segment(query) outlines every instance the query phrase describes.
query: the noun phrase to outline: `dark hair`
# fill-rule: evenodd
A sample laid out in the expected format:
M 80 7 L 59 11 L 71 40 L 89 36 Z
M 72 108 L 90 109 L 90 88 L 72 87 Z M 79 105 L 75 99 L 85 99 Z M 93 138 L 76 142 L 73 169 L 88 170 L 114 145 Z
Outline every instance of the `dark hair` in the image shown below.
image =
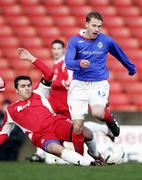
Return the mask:
M 97 12 L 90 12 L 86 17 L 86 22 L 88 22 L 89 23 L 92 18 L 94 18 L 102 21 L 103 23 L 103 18 L 101 14 Z
M 64 42 L 62 40 L 56 39 L 51 43 L 51 46 L 57 43 L 60 44 L 61 44 L 62 48 L 66 47 L 65 46 Z
M 30 77 L 25 75 L 19 75 L 21 76 L 17 76 L 14 81 L 14 86 L 17 90 L 18 88 L 18 82 L 21 80 L 29 80 L 32 85 L 32 81 Z

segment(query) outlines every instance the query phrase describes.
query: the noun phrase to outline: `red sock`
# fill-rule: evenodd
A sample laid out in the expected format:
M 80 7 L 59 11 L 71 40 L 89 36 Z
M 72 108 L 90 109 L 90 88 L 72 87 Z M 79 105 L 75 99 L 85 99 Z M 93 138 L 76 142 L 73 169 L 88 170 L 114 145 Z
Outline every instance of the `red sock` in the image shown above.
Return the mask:
M 84 154 L 84 138 L 83 133 L 79 134 L 79 135 L 74 133 L 73 131 L 72 133 L 72 140 L 74 147 L 75 151 L 82 155 Z
M 103 117 L 102 121 L 107 122 L 112 122 L 113 121 L 113 117 L 107 107 L 105 109 L 104 119 Z

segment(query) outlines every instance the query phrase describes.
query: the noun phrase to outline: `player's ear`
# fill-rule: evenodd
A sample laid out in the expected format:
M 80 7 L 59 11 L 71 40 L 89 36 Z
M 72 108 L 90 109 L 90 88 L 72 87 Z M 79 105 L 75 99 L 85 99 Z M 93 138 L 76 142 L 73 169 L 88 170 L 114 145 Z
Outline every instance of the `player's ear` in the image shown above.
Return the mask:
M 88 22 L 86 22 L 85 27 L 88 28 Z

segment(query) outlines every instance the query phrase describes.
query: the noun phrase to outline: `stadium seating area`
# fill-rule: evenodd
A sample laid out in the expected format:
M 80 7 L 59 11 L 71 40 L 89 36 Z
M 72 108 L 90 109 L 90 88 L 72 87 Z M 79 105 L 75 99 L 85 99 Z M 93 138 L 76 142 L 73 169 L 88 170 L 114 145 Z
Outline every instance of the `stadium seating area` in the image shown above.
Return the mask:
M 29 64 L 27 63 L 20 62 L 16 53 L 17 47 L 24 47 L 28 49 L 36 55 L 42 58 L 47 64 L 51 64 L 50 42 L 56 38 L 59 38 L 67 42 L 68 38 L 78 32 L 80 28 L 84 28 L 85 16 L 91 11 L 99 11 L 104 16 L 104 24 L 103 31 L 113 37 L 121 46 L 132 60 L 137 66 L 138 73 L 133 77 L 128 76 L 128 72 L 112 56 L 108 56 L 108 67 L 110 70 L 110 81 L 111 85 L 110 102 L 112 110 L 117 111 L 142 111 L 142 98 L 140 97 L 142 94 L 142 63 L 140 62 L 142 59 L 142 0 L 98 0 L 100 1 L 92 0 L 19 0 L 0 0 L 0 73 L 6 81 L 6 96 L 12 100 L 15 100 L 16 96 L 13 89 L 13 80 L 16 75 L 24 73 L 30 75 L 36 84 L 42 75 Z

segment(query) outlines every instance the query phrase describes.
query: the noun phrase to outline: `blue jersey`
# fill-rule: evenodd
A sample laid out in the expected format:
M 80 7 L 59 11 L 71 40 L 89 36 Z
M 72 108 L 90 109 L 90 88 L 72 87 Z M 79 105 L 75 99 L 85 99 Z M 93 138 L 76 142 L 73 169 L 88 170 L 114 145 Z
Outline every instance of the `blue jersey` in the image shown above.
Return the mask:
M 74 36 L 69 40 L 68 45 L 66 51 L 65 59 L 66 67 L 69 69 L 74 71 L 73 78 L 82 81 L 97 81 L 106 80 L 109 76 L 109 72 L 106 65 L 107 56 L 108 52 L 120 61 L 124 67 L 128 70 L 131 75 L 135 74 L 136 70 L 135 66 L 126 55 L 117 43 L 109 36 L 102 33 L 100 33 L 95 39 L 91 39 L 91 40 L 79 35 L 78 36 Z M 88 68 L 81 68 L 80 65 L 80 60 L 83 59 L 90 61 L 90 64 Z

